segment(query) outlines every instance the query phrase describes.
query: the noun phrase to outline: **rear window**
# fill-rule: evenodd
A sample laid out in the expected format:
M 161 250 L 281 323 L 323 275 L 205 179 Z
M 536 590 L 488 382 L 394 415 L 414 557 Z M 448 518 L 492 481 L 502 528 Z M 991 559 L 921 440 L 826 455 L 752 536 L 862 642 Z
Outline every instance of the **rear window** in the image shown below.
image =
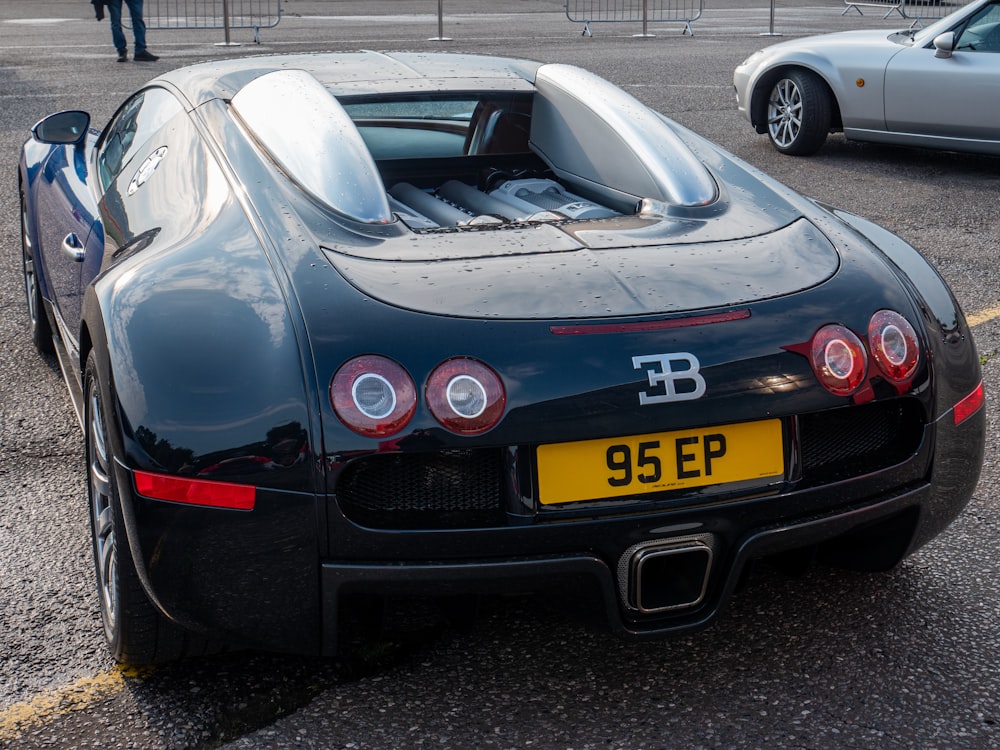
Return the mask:
M 478 96 L 414 97 L 387 100 L 347 100 L 341 102 L 376 160 L 434 158 L 451 157 L 482 153 L 526 153 L 530 116 L 530 96 L 491 93 Z

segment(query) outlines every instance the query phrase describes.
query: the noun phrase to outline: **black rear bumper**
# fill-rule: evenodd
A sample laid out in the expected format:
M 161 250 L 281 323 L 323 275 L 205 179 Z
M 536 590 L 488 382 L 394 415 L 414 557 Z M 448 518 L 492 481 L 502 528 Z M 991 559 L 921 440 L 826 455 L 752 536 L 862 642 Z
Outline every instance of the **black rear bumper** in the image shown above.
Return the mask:
M 883 542 L 879 550 L 894 550 L 871 566 L 859 558 L 859 567 L 892 567 L 911 547 L 921 507 L 932 500 L 933 490 L 927 483 L 906 492 L 836 513 L 756 530 L 744 536 L 731 555 L 703 556 L 708 583 L 705 597 L 689 606 L 666 607 L 664 612 L 645 614 L 636 607 L 634 581 L 638 568 L 627 559 L 612 567 L 599 555 L 584 553 L 510 559 L 414 563 L 324 563 L 321 568 L 322 608 L 324 627 L 323 651 L 327 654 L 335 654 L 341 602 L 353 594 L 393 597 L 452 597 L 457 595 L 541 592 L 573 592 L 573 597 L 601 610 L 590 613 L 606 621 L 614 632 L 626 637 L 655 637 L 708 625 L 724 608 L 749 561 L 791 550 L 816 546 L 835 552 L 850 549 L 873 533 Z M 695 560 L 679 560 L 676 566 L 669 563 L 656 567 L 654 575 L 670 577 L 687 574 L 698 579 L 703 572 Z M 690 542 L 690 535 L 664 536 L 649 543 L 669 549 L 672 544 Z M 680 590 L 696 590 L 698 581 L 691 581 Z
M 355 597 L 456 597 L 467 594 L 567 592 L 614 631 L 626 637 L 652 637 L 705 626 L 722 611 L 751 560 L 811 547 L 836 564 L 863 569 L 887 569 L 944 530 L 969 502 L 978 480 L 985 437 L 985 408 L 955 426 L 949 410 L 932 426 L 915 457 L 894 468 L 796 492 L 638 514 L 598 515 L 563 522 L 491 529 L 386 531 L 361 528 L 340 517 L 345 534 L 324 549 L 318 534 L 317 511 L 326 500 L 313 494 L 260 489 L 256 509 L 250 513 L 191 507 L 137 497 L 126 468 L 119 466 L 130 545 L 147 594 L 166 616 L 189 629 L 218 634 L 247 646 L 300 653 L 335 653 L 341 609 Z M 636 583 L 640 571 L 644 578 L 638 594 Z

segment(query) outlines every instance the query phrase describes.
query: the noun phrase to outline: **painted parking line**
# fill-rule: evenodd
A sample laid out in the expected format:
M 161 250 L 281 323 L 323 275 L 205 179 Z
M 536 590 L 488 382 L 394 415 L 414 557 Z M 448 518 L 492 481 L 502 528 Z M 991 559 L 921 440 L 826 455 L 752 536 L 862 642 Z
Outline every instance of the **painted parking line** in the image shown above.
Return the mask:
M 993 320 L 1000 317 L 1000 305 L 998 305 L 967 316 L 967 322 L 970 327 L 974 327 Z
M 81 19 L 69 18 L 25 18 L 21 19 L 5 19 L 3 23 L 17 25 L 48 25 L 76 21 Z
M 132 668 L 121 667 L 82 678 L 71 684 L 40 693 L 28 701 L 15 704 L 0 712 L 0 742 L 13 741 L 30 729 L 41 727 L 56 718 L 85 709 L 122 691 L 129 681 L 140 681 L 152 674 L 151 670 L 139 670 Z

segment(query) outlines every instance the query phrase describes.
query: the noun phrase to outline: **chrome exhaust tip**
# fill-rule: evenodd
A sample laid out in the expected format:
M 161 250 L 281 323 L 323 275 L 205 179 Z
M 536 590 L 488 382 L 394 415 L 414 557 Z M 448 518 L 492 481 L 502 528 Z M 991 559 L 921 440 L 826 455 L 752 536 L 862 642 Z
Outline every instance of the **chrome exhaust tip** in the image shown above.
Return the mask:
M 626 608 L 642 614 L 655 614 L 695 607 L 705 600 L 713 559 L 712 540 L 710 534 L 701 536 L 652 541 L 633 546 L 620 559 L 618 572 L 620 591 Z

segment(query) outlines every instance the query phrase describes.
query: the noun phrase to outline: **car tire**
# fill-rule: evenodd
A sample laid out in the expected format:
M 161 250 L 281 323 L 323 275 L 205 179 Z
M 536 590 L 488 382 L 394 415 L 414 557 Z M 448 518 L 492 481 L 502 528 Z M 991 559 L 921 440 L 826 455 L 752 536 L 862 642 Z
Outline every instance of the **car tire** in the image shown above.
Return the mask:
M 108 431 L 109 415 L 95 358 L 92 352 L 87 361 L 84 380 L 87 472 L 93 553 L 104 633 L 112 655 L 120 664 L 147 665 L 176 660 L 188 654 L 188 634 L 163 616 L 150 600 L 141 584 L 127 536 L 116 475 L 114 454 Z
M 19 190 L 20 198 L 22 261 L 22 267 L 31 338 L 36 349 L 43 354 L 53 354 L 54 350 L 51 327 L 45 310 L 39 285 L 33 245 L 28 230 L 27 204 L 22 185 Z
M 791 155 L 808 155 L 816 152 L 824 143 L 830 128 L 832 112 L 830 95 L 825 85 L 815 74 L 801 70 L 792 70 L 778 79 L 771 88 L 766 109 L 767 131 L 773 145 L 780 152 Z

